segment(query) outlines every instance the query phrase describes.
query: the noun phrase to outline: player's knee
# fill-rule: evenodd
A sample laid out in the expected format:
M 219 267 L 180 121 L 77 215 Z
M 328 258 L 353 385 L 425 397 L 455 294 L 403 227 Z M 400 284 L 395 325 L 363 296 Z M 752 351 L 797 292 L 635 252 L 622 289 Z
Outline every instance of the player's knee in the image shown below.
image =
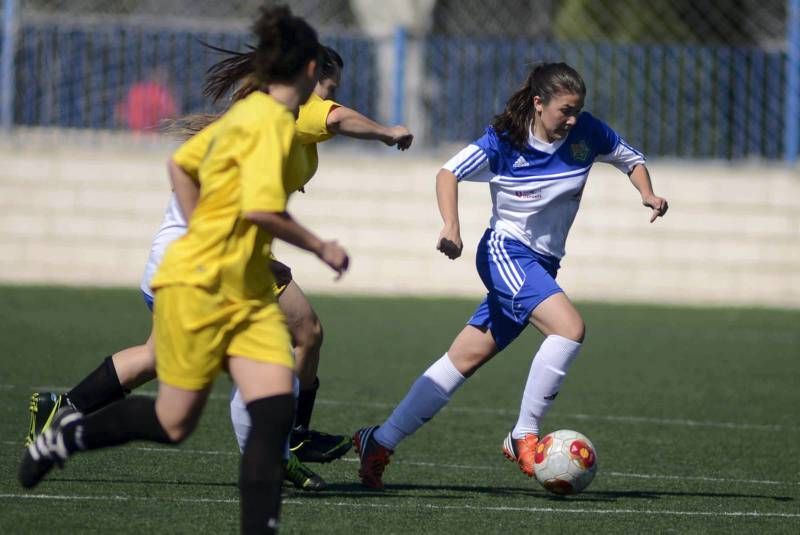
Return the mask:
M 559 325 L 549 333 L 563 337 L 578 343 L 582 343 L 585 338 L 585 324 L 580 316 L 577 316 Z
M 581 318 L 572 321 L 564 327 L 563 332 L 559 335 L 576 342 L 581 343 L 585 340 L 586 330 L 585 324 Z
M 194 425 L 188 425 L 184 423 L 173 423 L 166 425 L 162 423 L 165 433 L 173 444 L 180 444 L 190 435 L 194 428 Z

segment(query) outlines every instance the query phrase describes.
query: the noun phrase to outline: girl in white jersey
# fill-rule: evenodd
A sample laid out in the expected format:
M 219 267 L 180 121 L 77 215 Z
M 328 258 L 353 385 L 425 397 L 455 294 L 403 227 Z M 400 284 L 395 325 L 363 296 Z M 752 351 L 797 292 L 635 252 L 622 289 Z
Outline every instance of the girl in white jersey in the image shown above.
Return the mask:
M 469 376 L 514 340 L 530 323 L 546 337 L 533 359 L 523 394 L 517 423 L 502 443 L 503 454 L 529 476 L 533 476 L 533 455 L 538 441 L 541 420 L 549 409 L 573 360 L 577 357 L 584 339 L 583 319 L 555 280 L 568 232 L 576 214 L 590 168 L 595 161 L 608 162 L 627 174 L 641 195 L 643 204 L 652 209 L 651 222 L 667 213 L 667 200 L 654 195 L 643 155 L 631 147 L 608 126 L 582 110 L 586 89 L 580 74 L 564 63 L 541 64 L 531 71 L 524 86 L 510 98 L 503 113 L 497 116 L 484 135 L 451 158 L 437 174 L 437 200 L 444 223 L 436 248 L 452 260 L 459 257 L 462 250 L 457 203 L 457 184 L 462 181 L 488 182 L 494 207 L 489 225 L 478 246 L 476 264 L 480 277 L 489 292 L 446 353 L 421 375 L 383 425 L 360 428 L 352 438 L 361 460 L 359 475 L 364 486 L 381 489 L 383 472 L 396 446 L 435 415 Z
M 295 425 L 289 442 L 294 453 L 289 460 L 287 478 L 300 489 L 319 490 L 326 486 L 324 480 L 299 462 L 327 462 L 338 458 L 349 450 L 351 443 L 349 436 L 331 435 L 309 429 L 309 423 L 319 382 L 316 377 L 322 333 L 318 317 L 300 288 L 292 279 L 291 269 L 275 260 L 273 267 L 279 292 L 279 304 L 285 316 L 293 340 L 299 381 L 295 386 L 299 397 Z M 106 358 L 101 365 L 67 393 L 39 392 L 33 394 L 30 402 L 31 418 L 28 443 L 49 424 L 53 416 L 63 403 L 69 403 L 86 415 L 124 397 L 125 393 L 156 377 L 152 334 L 145 344 L 125 349 Z M 408 149 L 414 138 L 405 126 L 385 127 L 351 109 L 331 102 L 340 81 L 344 61 L 332 48 L 324 47 L 323 64 L 315 98 L 331 103 L 326 117 L 321 118 L 319 127 L 327 131 L 316 138 L 327 139 L 337 133 L 350 137 L 378 140 L 402 150 Z M 152 310 L 153 294 L 149 282 L 157 269 L 169 244 L 186 232 L 186 221 L 173 193 L 170 199 L 161 225 L 153 241 L 140 286 L 145 301 Z M 234 54 L 210 69 L 211 74 L 206 84 L 206 94 L 217 100 L 242 80 L 253 74 L 249 54 Z M 250 419 L 245 405 L 235 389 L 231 402 L 231 418 L 239 446 L 243 449 L 250 427 Z M 212 116 L 194 116 L 180 122 L 187 134 L 196 133 L 212 120 Z M 245 81 L 234 94 L 234 100 L 244 97 L 250 89 Z

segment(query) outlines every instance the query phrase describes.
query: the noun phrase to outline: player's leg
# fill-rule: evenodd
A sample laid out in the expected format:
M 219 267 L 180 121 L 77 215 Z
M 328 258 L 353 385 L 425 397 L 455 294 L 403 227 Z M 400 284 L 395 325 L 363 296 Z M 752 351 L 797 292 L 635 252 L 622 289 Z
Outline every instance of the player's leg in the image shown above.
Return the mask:
M 161 383 L 157 399 L 139 396 L 131 396 L 85 417 L 70 407 L 62 408 L 56 418 L 54 425 L 38 436 L 25 452 L 19 471 L 19 480 L 24 487 L 34 487 L 56 464 L 62 466 L 68 457 L 78 452 L 118 446 L 134 440 L 142 440 L 168 444 L 177 444 L 184 440 L 194 429 L 207 399 L 209 388 L 193 392 Z
M 153 335 L 152 330 L 145 344 L 124 349 L 105 358 L 100 365 L 66 393 L 50 392 L 33 392 L 29 405 L 30 419 L 29 430 L 25 442 L 26 446 L 30 444 L 36 435 L 44 431 L 52 422 L 59 409 L 63 406 L 70 406 L 85 414 L 89 414 L 115 401 L 122 399 L 126 393 L 155 378 L 155 356 Z M 146 304 L 151 312 L 153 308 L 153 298 L 150 293 L 142 292 Z
M 122 400 L 85 417 L 70 407 L 65 407 L 57 418 L 59 424 L 39 435 L 27 451 L 20 469 L 20 480 L 24 486 L 33 486 L 51 469 L 54 463 L 61 464 L 70 454 L 83 450 L 103 448 L 126 443 L 132 440 L 147 440 L 165 443 L 176 443 L 182 441 L 194 429 L 214 379 L 222 366 L 225 339 L 219 336 L 222 326 L 205 318 L 213 318 L 218 306 L 214 297 L 201 289 L 185 286 L 173 286 L 161 289 L 154 316 L 154 331 L 158 358 L 159 391 L 156 399 L 134 396 Z
M 296 455 L 290 452 L 288 440 L 284 448 L 285 480 L 291 483 L 297 488 L 303 490 L 317 491 L 325 489 L 327 485 L 324 479 L 299 460 Z M 243 452 L 252 426 L 250 416 L 239 389 L 234 386 L 232 391 L 230 403 L 230 414 L 235 436 L 239 447 L 240 453 Z M 299 382 L 295 375 L 293 382 L 293 396 L 296 400 L 299 389 Z
M 283 478 L 283 452 L 293 419 L 294 407 L 294 397 L 292 393 L 293 369 L 285 365 L 262 362 L 233 356 L 229 361 L 229 371 L 240 392 L 250 417 L 251 425 L 241 459 L 239 484 L 241 496 L 241 532 L 246 533 L 262 532 L 264 525 L 277 530 L 281 498 L 281 485 Z
M 323 337 L 322 327 L 319 318 L 305 295 L 289 274 L 289 279 L 279 297 L 279 304 L 284 315 L 292 338 L 296 363 L 295 368 L 300 384 L 295 422 L 290 439 L 290 445 L 293 453 L 303 462 L 328 462 L 337 459 L 349 451 L 351 444 L 349 437 L 342 435 L 334 435 L 311 430 L 310 423 L 319 384 L 317 374 Z
M 467 325 L 454 340 L 447 353 L 435 362 L 413 383 L 409 391 L 384 423 L 379 426 L 362 428 L 355 433 L 353 440 L 361 461 L 359 475 L 364 485 L 373 488 L 383 488 L 382 475 L 392 452 L 402 440 L 415 432 L 438 413 L 448 403 L 452 396 L 468 377 L 497 353 L 497 347 L 491 333 L 485 328 Z
M 517 462 L 521 470 L 529 476 L 533 476 L 533 453 L 540 434 L 540 424 L 552 405 L 558 393 L 570 366 L 579 353 L 584 336 L 584 324 L 580 315 L 566 295 L 562 291 L 545 298 L 531 313 L 530 322 L 546 336 L 533 359 L 523 393 L 518 420 L 512 431 L 506 438 L 503 448 L 504 452 L 509 459 Z
M 124 349 L 105 358 L 100 365 L 66 393 L 48 392 L 33 392 L 30 402 L 30 425 L 26 445 L 49 426 L 58 410 L 63 406 L 70 406 L 84 414 L 89 414 L 123 398 L 127 392 L 155 378 L 155 358 L 152 334 L 144 344 Z

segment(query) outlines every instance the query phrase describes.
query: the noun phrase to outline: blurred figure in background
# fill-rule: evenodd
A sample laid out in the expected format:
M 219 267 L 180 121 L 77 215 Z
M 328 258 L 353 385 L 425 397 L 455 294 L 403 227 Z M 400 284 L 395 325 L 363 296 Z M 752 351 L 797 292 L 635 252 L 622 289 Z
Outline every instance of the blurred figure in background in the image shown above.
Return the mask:
M 162 120 L 175 117 L 179 111 L 177 101 L 170 86 L 167 69 L 163 66 L 157 66 L 150 74 L 147 79 L 133 84 L 128 90 L 126 96 L 117 106 L 117 116 L 130 130 L 138 132 L 152 132 L 156 130 Z

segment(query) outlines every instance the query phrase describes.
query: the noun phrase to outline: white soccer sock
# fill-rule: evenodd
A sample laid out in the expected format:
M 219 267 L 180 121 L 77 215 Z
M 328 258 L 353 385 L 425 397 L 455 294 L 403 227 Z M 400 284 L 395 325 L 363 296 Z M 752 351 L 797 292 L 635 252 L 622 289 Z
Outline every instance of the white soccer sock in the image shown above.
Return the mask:
M 406 437 L 412 434 L 435 415 L 440 409 L 446 405 L 455 391 L 463 384 L 466 379 L 454 366 L 447 353 L 430 366 L 414 383 L 405 397 L 395 409 L 390 416 L 378 429 L 373 436 L 378 443 L 392 450 Z
M 250 416 L 239 390 L 238 387 L 234 386 L 231 394 L 230 407 L 230 416 L 234 431 L 240 451 L 243 452 L 250 430 L 252 426 Z M 295 376 L 293 380 L 293 393 L 295 400 L 295 404 L 299 394 L 300 385 L 299 379 Z M 289 440 L 288 436 L 284 452 L 284 459 L 289 459 Z
M 526 434 L 539 434 L 539 424 L 550 408 L 557 394 L 571 364 L 577 356 L 581 347 L 581 343 L 556 335 L 549 335 L 543 342 L 533 360 L 527 380 L 521 403 L 519 418 L 512 432 L 512 437 L 516 439 L 522 438 Z

